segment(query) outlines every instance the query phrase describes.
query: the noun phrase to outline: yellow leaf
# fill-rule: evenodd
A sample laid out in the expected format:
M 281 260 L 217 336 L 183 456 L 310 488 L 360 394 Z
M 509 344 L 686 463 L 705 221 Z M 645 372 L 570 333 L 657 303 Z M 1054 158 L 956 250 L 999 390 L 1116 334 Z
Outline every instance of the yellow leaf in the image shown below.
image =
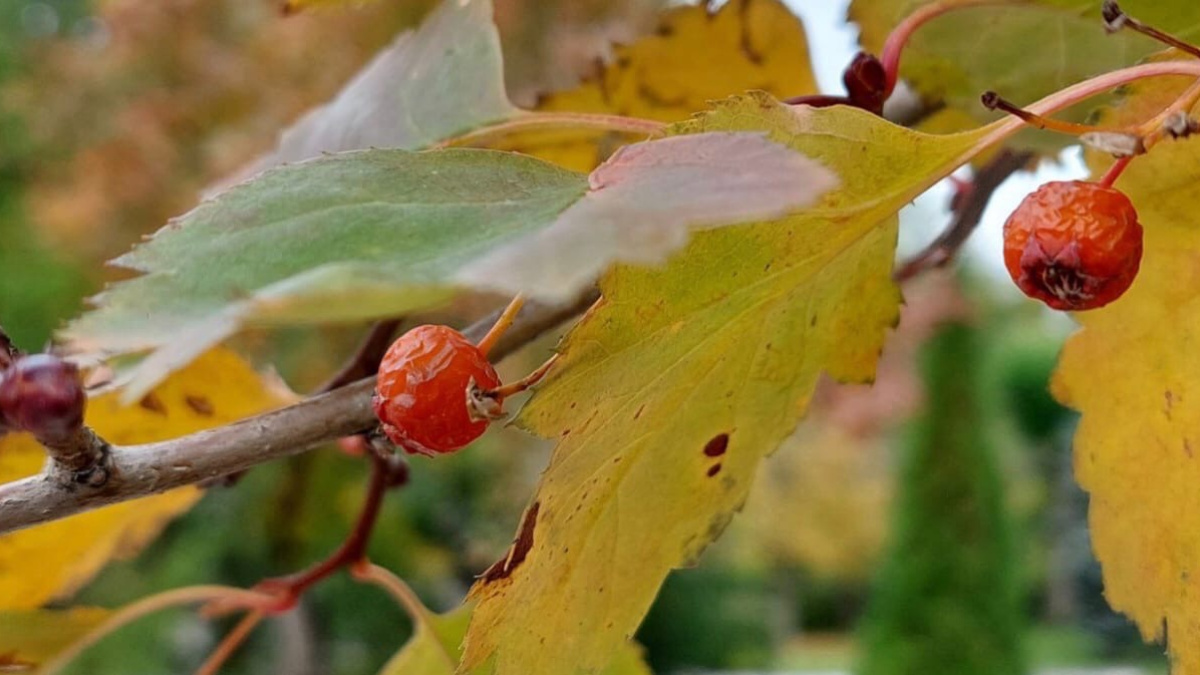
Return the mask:
M 762 90 L 781 98 L 811 93 L 816 89 L 808 58 L 806 35 L 800 20 L 779 0 L 733 0 L 713 14 L 705 5 L 676 8 L 664 14 L 655 33 L 629 46 L 616 46 L 614 58 L 593 77 L 574 90 L 552 94 L 539 101 L 538 110 L 607 113 L 671 122 L 681 121 L 715 100 L 752 89 Z M 520 134 L 507 138 L 502 147 L 518 149 L 577 171 L 590 171 L 627 139 L 608 136 L 599 139 L 594 132 L 561 131 Z
M 353 7 L 357 7 L 365 5 L 375 1 L 376 0 L 284 0 L 283 5 L 283 9 L 285 13 L 291 13 L 303 11 L 316 8 Z
M 1075 475 L 1090 495 L 1089 520 L 1093 547 L 1102 565 L 1106 598 L 1114 608 L 1132 617 L 1147 640 L 1167 637 L 1176 675 L 1200 674 L 1200 359 L 1196 353 L 1200 330 L 1200 231 L 1200 137 L 1182 141 L 1167 141 L 1133 162 L 1116 185 L 1132 199 L 1145 229 L 1144 255 L 1136 282 L 1122 298 L 1102 309 L 1076 315 L 1083 328 L 1067 341 L 1051 387 L 1058 400 L 1083 413 L 1075 438 Z M 1138 87 L 1122 106 L 1108 113 L 1106 123 L 1117 124 L 1145 119 L 1178 93 L 1178 81 Z M 1093 157 L 1098 172 L 1112 160 Z
M 464 666 L 469 669 L 492 663 L 502 675 L 572 672 L 597 668 L 635 630 L 669 570 L 690 562 L 719 534 L 744 500 L 757 466 L 794 428 L 822 371 L 846 381 L 869 381 L 886 331 L 896 321 L 899 293 L 890 278 L 899 209 L 969 155 L 983 132 L 950 136 L 924 136 L 852 108 L 788 108 L 761 94 L 728 100 L 710 113 L 677 127 L 680 132 L 759 130 L 835 170 L 843 183 L 808 212 L 784 220 L 703 233 L 663 268 L 618 267 L 602 280 L 603 300 L 563 342 L 561 363 L 520 416 L 524 427 L 560 440 L 508 558 L 489 569 L 471 592 L 478 603 L 468 636 Z
M 929 102 L 940 102 L 983 121 L 999 116 L 979 104 L 979 95 L 991 89 L 1022 105 L 1074 83 L 1125 66 L 1161 49 L 1160 44 L 1130 30 L 1109 34 L 1101 30 L 1100 3 L 1089 0 L 1026 0 L 1017 2 L 989 3 L 959 7 L 921 25 L 905 46 L 899 74 Z M 860 28 L 860 44 L 878 55 L 891 31 L 906 17 L 935 0 L 853 0 L 848 14 Z M 1155 26 L 1189 39 L 1200 33 L 1200 4 L 1190 0 L 1123 0 L 1122 8 Z M 1085 106 L 1066 116 L 1082 118 L 1093 106 Z M 1048 134 L 1041 137 L 1045 142 L 1056 139 Z
M 753 538 L 749 541 L 768 551 L 785 564 L 800 565 L 824 579 L 857 582 L 868 581 L 885 542 L 892 483 L 885 446 L 874 438 L 860 438 L 832 424 L 811 424 L 809 419 L 797 435 L 786 442 L 764 471 L 746 506 L 744 516 Z
M 415 621 L 414 633 L 406 645 L 386 663 L 379 675 L 454 675 L 460 659 L 461 651 L 460 647 L 471 615 L 471 607 L 465 605 L 445 614 L 435 614 L 419 607 L 421 614 Z M 418 608 L 408 608 L 412 611 Z
M 0 611 L 0 672 L 5 672 L 5 666 L 32 668 L 50 659 L 92 630 L 109 616 L 107 609 L 80 607 L 67 610 Z
M 470 605 L 464 605 L 444 614 L 435 614 L 422 607 L 408 607 L 409 611 L 419 612 L 413 634 L 408 643 L 386 663 L 379 675 L 455 675 L 461 658 L 463 640 L 467 631 L 472 609 Z M 651 671 L 644 663 L 640 646 L 632 642 L 627 642 L 617 650 L 611 664 L 598 675 L 651 675 Z
M 107 507 L 0 537 L 0 610 L 31 609 L 76 590 L 113 558 L 133 555 L 156 536 L 169 520 L 189 508 L 202 493 L 194 488 L 184 488 L 160 495 Z M 87 421 L 102 437 L 117 445 L 131 445 L 169 439 L 241 419 L 285 403 L 281 388 L 272 387 L 245 362 L 228 350 L 216 349 L 175 374 L 134 406 L 120 407 L 116 391 L 94 398 L 88 402 Z M 27 434 L 12 434 L 0 440 L 0 483 L 36 474 L 46 458 L 43 449 Z

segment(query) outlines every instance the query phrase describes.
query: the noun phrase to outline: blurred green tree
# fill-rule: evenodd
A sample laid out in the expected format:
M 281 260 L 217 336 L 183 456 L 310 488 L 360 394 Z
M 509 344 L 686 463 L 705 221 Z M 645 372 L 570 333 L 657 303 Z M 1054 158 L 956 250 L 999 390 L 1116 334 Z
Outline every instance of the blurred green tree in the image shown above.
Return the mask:
M 996 458 L 986 441 L 977 375 L 969 365 L 979 361 L 974 329 L 954 322 L 943 327 L 926 347 L 924 367 L 928 403 L 906 446 L 897 501 L 892 542 L 861 628 L 862 654 L 859 675 L 1011 675 L 1025 671 L 1018 577 Z

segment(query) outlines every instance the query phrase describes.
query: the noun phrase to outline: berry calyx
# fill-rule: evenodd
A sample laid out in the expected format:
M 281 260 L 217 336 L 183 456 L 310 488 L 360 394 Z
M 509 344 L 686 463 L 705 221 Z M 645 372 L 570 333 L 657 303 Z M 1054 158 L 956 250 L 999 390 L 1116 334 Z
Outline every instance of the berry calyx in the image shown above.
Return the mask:
M 492 416 L 498 415 L 501 401 L 487 396 L 487 392 L 500 386 L 499 377 L 482 351 L 459 332 L 446 326 L 426 325 L 414 328 L 398 338 L 389 349 L 380 365 L 373 405 L 384 432 L 393 443 L 411 453 L 434 455 L 452 452 L 465 446 L 484 433 Z
M 30 432 L 42 442 L 54 444 L 67 441 L 82 428 L 86 403 L 86 395 L 77 366 L 50 354 L 37 354 L 18 358 L 4 373 L 0 385 L 0 416 L 9 428 Z
M 1112 187 L 1084 181 L 1057 181 L 1044 184 L 1025 198 L 1004 225 L 1004 260 L 1011 277 L 1023 292 L 1055 309 L 1076 311 L 1094 309 L 1108 304 L 1120 297 L 1132 284 L 1139 268 L 1143 250 L 1143 230 L 1134 207 L 1126 195 Z

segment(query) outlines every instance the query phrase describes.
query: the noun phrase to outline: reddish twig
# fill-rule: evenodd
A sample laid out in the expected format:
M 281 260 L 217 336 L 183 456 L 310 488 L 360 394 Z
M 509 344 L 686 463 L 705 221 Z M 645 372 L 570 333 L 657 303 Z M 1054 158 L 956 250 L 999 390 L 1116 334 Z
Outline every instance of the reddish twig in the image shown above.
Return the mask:
M 362 507 L 352 530 L 340 546 L 325 559 L 300 572 L 287 576 L 265 580 L 254 587 L 253 591 L 277 597 L 277 603 L 267 609 L 272 612 L 289 611 L 307 590 L 336 572 L 366 559 L 366 549 L 378 518 L 384 495 L 389 489 L 402 483 L 398 476 L 407 476 L 406 466 L 401 458 L 376 452 L 368 454 L 371 460 L 371 472 Z
M 1004 149 L 976 173 L 968 190 L 954 207 L 953 219 L 945 231 L 925 248 L 900 266 L 894 273 L 894 279 L 898 282 L 909 280 L 925 270 L 943 266 L 952 260 L 977 226 L 994 192 L 1009 176 L 1025 167 L 1033 157 L 1032 152 Z
M 324 394 L 362 379 L 374 376 L 377 372 L 383 357 L 390 345 L 392 337 L 403 319 L 395 318 L 377 322 L 373 324 L 355 352 L 342 368 L 323 384 L 312 392 L 312 395 Z M 201 488 L 231 487 L 237 484 L 245 474 L 244 470 L 201 483 Z

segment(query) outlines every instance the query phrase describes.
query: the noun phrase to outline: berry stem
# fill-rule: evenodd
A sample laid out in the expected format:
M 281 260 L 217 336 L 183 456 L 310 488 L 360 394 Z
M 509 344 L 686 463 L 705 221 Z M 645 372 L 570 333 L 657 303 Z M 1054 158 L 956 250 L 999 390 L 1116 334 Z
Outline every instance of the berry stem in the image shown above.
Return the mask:
M 516 116 L 498 123 L 478 128 L 459 136 L 441 141 L 431 147 L 439 148 L 486 145 L 513 133 L 534 130 L 589 130 L 615 132 L 633 135 L 654 136 L 662 132 L 667 125 L 661 122 L 640 118 L 604 114 L 564 112 L 524 112 Z
M 1189 116 L 1189 112 L 1200 100 L 1200 79 L 1197 79 L 1174 101 L 1153 118 L 1138 126 L 1137 130 L 1143 138 L 1143 145 L 1148 149 L 1165 138 L 1180 135 L 1187 135 L 1195 124 Z M 1182 115 L 1185 121 L 1183 130 L 1173 129 L 1169 122 L 1172 118 Z
M 1200 58 L 1200 47 L 1144 23 L 1125 13 L 1115 0 L 1104 0 L 1102 11 L 1106 29 L 1110 32 L 1115 32 L 1124 28 L 1128 28 L 1193 56 Z
M 1044 116 L 1077 104 L 1087 99 L 1125 84 L 1152 77 L 1174 75 L 1200 77 L 1200 61 L 1164 61 L 1133 66 L 1109 72 L 1061 90 L 1025 107 L 1025 111 Z M 964 163 L 978 152 L 978 148 L 989 147 L 1005 140 L 1026 124 L 1018 118 L 1001 119 L 988 126 L 989 133 L 957 163 Z
M 271 602 L 271 597 L 257 592 L 231 587 L 207 585 L 179 588 L 143 598 L 116 611 L 101 623 L 54 657 L 42 664 L 39 675 L 56 675 L 73 661 L 81 653 L 112 633 L 146 616 L 172 607 L 223 600 L 238 602 L 248 606 Z
M 384 495 L 390 486 L 390 466 L 386 459 L 376 452 L 370 452 L 371 473 L 362 508 L 353 528 L 342 544 L 326 559 L 295 575 L 263 581 L 262 588 L 281 591 L 288 610 L 306 590 L 339 570 L 365 558 L 367 545 L 376 523 Z
M 212 616 L 242 609 L 256 610 L 270 614 L 282 613 L 291 610 L 308 589 L 340 570 L 366 559 L 366 548 L 376 523 L 384 495 L 389 488 L 403 483 L 394 478 L 393 473 L 398 470 L 406 472 L 406 465 L 394 465 L 379 452 L 369 452 L 368 456 L 373 464 L 363 506 L 352 530 L 340 546 L 325 559 L 300 572 L 287 576 L 263 580 L 252 589 L 260 596 L 265 595 L 271 599 L 267 602 L 256 601 L 248 604 L 239 598 L 220 599 L 205 606 L 203 613 Z
M 401 607 L 415 625 L 428 625 L 429 621 L 428 611 L 413 590 L 400 578 L 386 569 L 364 559 L 350 568 L 353 578 L 362 582 L 375 584 L 386 591 Z
M 886 39 L 880 57 L 887 75 L 887 86 L 884 94 L 889 95 L 893 92 L 898 79 L 899 66 L 902 53 L 912 35 L 922 26 L 937 17 L 954 10 L 974 6 L 1005 4 L 1012 4 L 1012 0 L 939 0 L 922 6 L 904 18 L 892 31 Z
M 1087 133 L 1106 132 L 1111 130 L 1095 126 L 1066 122 L 1039 115 L 1021 108 L 992 91 L 988 91 L 981 95 L 981 104 L 990 110 L 1000 110 L 1020 119 L 1030 126 L 1075 136 L 1079 136 Z
M 816 108 L 829 107 L 836 105 L 852 105 L 853 103 L 848 96 L 836 95 L 812 94 L 791 97 L 783 100 L 783 102 L 789 105 L 805 105 Z
M 262 619 L 265 614 L 260 610 L 252 610 L 243 617 L 234 628 L 223 640 L 195 673 L 195 675 L 215 675 L 228 659 L 232 656 Z
M 1131 155 L 1126 157 L 1122 157 L 1116 160 L 1099 180 L 1098 184 L 1103 187 L 1107 188 L 1111 188 L 1115 182 L 1130 164 L 1133 158 Z
M 492 327 L 487 333 L 477 344 L 479 351 L 486 357 L 489 353 L 512 325 L 527 300 L 521 293 L 513 298 L 502 312 Z
M 559 355 L 555 354 L 528 375 L 521 379 L 484 392 L 484 395 L 502 402 L 507 398 L 525 391 L 534 386 L 541 381 L 557 362 Z

